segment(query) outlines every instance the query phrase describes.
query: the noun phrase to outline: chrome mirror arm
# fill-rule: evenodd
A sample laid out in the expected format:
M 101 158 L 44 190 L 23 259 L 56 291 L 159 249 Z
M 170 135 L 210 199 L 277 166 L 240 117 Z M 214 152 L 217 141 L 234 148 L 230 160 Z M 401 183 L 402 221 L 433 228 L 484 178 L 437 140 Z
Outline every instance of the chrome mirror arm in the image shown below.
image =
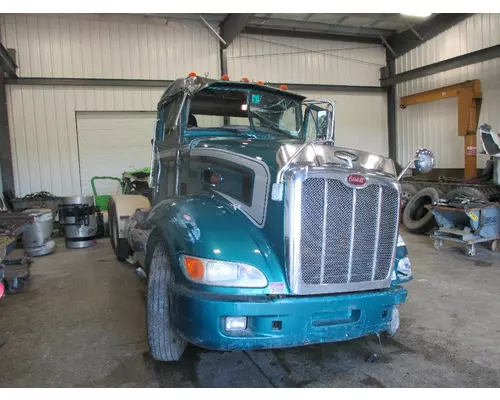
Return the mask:
M 415 167 L 417 171 L 425 173 L 430 172 L 434 167 L 435 163 L 435 159 L 434 155 L 431 150 L 425 149 L 419 149 L 398 176 L 397 181 L 401 179 L 412 163 L 415 163 Z
M 414 156 L 407 164 L 401 172 L 397 177 L 397 181 L 400 181 L 401 179 L 409 168 L 418 158 Z
M 328 143 L 328 140 L 313 140 L 315 141 L 310 141 L 303 144 L 287 161 L 280 169 L 277 174 L 276 182 L 272 186 L 272 192 L 271 196 L 273 201 L 281 201 L 283 197 L 283 177 L 285 173 L 293 162 L 302 152 L 305 148 L 311 145 L 322 143 L 320 144 Z M 314 146 L 313 149 L 314 152 Z

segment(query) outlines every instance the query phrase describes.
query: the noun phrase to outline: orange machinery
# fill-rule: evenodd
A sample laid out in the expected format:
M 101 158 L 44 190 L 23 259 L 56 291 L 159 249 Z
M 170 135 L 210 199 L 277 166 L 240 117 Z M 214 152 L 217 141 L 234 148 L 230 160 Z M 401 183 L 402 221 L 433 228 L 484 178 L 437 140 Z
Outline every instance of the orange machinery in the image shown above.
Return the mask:
M 400 108 L 404 109 L 408 106 L 430 102 L 453 97 L 458 97 L 458 135 L 464 137 L 464 145 L 465 163 L 464 178 L 470 178 L 477 175 L 477 160 L 476 162 L 477 147 L 476 134 L 482 99 L 481 84 L 480 80 L 473 80 L 407 96 L 401 97 L 400 102 Z

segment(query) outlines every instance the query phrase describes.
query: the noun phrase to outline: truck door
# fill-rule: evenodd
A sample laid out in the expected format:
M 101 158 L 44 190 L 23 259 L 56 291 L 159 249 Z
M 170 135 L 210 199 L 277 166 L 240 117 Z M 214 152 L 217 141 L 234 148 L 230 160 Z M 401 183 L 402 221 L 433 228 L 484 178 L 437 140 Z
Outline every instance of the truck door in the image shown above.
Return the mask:
M 182 96 L 177 96 L 164 105 L 164 107 L 158 111 L 158 117 L 153 145 L 153 164 L 152 173 L 153 203 L 155 204 L 160 201 L 173 196 L 176 194 L 176 182 L 177 172 L 181 167 L 181 163 L 178 155 L 178 151 L 180 147 L 179 140 L 182 128 L 185 123 L 184 102 Z

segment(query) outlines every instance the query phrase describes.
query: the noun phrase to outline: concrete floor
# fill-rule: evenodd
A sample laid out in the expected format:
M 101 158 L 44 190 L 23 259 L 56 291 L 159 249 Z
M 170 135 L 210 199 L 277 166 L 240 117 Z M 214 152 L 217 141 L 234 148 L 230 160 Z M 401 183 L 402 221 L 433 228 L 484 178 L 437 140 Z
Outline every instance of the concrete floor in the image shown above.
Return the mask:
M 475 258 L 468 258 L 460 247 L 446 246 L 439 252 L 433 249 L 429 238 L 402 233 L 409 248 L 413 266 L 414 280 L 408 284 L 409 298 L 403 307 L 400 330 L 394 339 L 384 339 L 382 351 L 375 337 L 340 343 L 271 351 L 220 353 L 189 347 L 180 362 L 171 364 L 157 363 L 148 356 L 145 327 L 145 286 L 135 275 L 132 267 L 116 262 L 107 239 L 101 239 L 97 246 L 89 249 L 68 251 L 60 240 L 58 253 L 36 259 L 28 288 L 24 293 L 9 296 L 0 301 L 0 386 L 21 387 L 340 387 L 479 387 L 500 385 L 500 295 L 498 289 L 500 281 L 500 256 L 480 247 Z M 382 353 L 380 362 L 372 363 L 365 361 L 371 352 Z

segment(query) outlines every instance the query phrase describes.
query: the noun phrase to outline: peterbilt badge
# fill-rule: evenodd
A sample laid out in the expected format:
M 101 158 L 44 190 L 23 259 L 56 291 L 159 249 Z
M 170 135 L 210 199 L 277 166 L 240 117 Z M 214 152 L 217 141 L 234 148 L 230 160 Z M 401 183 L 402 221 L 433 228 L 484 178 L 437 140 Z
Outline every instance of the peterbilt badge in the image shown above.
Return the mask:
M 357 186 L 362 186 L 366 184 L 367 180 L 368 179 L 363 176 L 358 174 L 352 174 L 347 176 L 346 180 L 349 184 Z

